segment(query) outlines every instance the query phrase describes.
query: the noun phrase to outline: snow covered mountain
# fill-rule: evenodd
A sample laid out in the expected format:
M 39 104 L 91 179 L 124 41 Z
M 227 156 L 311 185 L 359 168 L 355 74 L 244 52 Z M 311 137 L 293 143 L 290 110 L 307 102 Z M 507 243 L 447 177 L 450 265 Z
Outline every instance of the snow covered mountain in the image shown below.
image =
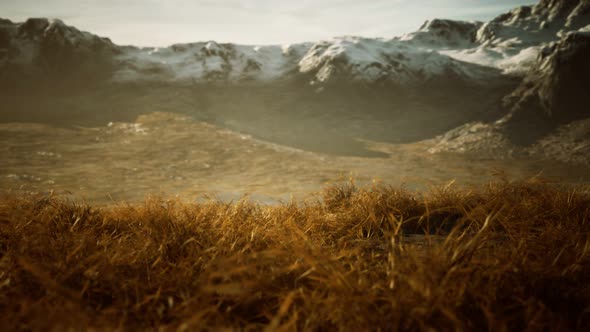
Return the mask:
M 395 39 L 375 39 L 347 36 L 319 42 L 288 45 L 252 46 L 228 44 L 219 44 L 213 41 L 198 43 L 173 45 L 167 48 L 126 48 L 116 59 L 123 67 L 116 72 L 113 79 L 117 81 L 133 81 L 140 80 L 184 82 L 189 81 L 228 81 L 235 82 L 251 80 L 263 81 L 287 79 L 296 76 L 308 76 L 310 84 L 325 83 L 337 80 L 368 82 L 390 82 L 398 84 L 415 84 L 450 75 L 456 78 L 468 80 L 487 79 L 493 77 L 495 72 L 477 65 L 462 62 L 433 51 L 415 47 L 408 43 Z
M 576 31 L 590 22 L 590 0 L 541 0 L 538 4 L 531 6 L 521 6 L 499 16 L 488 22 L 462 22 L 443 20 L 435 20 L 428 22 L 417 32 L 402 36 L 402 40 L 412 41 L 416 44 L 428 48 L 436 49 L 441 53 L 462 61 L 498 68 L 509 74 L 523 75 L 534 66 L 538 54 L 547 43 L 556 42 L 563 36 L 572 31 Z

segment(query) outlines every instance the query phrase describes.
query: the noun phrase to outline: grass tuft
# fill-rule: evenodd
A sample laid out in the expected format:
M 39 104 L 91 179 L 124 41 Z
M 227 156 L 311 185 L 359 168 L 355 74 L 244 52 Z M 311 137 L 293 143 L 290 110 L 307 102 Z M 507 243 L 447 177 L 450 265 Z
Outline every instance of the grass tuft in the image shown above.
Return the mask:
M 262 206 L 243 200 L 234 203 L 208 202 L 190 204 L 154 196 L 139 204 L 95 207 L 86 203 L 68 202 L 55 197 L 25 198 L 7 195 L 0 198 L 0 325 L 6 330 L 40 330 L 95 329 L 190 331 L 197 329 L 320 330 L 582 330 L 590 325 L 590 195 L 581 188 L 569 188 L 533 180 L 519 183 L 499 182 L 469 190 L 446 186 L 419 193 L 378 185 L 366 189 L 347 184 L 325 188 L 321 201 Z

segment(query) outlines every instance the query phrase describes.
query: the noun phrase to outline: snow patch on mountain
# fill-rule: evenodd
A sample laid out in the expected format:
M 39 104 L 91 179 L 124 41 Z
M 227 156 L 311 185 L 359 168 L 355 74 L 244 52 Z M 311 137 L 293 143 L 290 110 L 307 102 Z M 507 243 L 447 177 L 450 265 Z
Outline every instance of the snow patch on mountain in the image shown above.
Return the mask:
M 213 41 L 186 44 L 178 44 L 165 48 L 141 48 L 127 47 L 116 59 L 122 64 L 121 69 L 114 74 L 114 81 L 160 80 L 174 81 L 227 80 L 231 81 L 246 80 L 256 80 L 267 81 L 281 78 L 296 69 L 296 61 L 308 46 L 303 44 L 280 46 L 275 45 L 267 46 L 258 46 L 227 44 L 219 44 Z
M 299 70 L 304 73 L 313 73 L 316 81 L 324 83 L 335 77 L 344 76 L 349 79 L 373 82 L 385 80 L 401 84 L 421 83 L 439 77 L 447 75 L 471 79 L 480 78 L 485 78 L 487 74 L 470 64 L 460 62 L 437 52 L 417 47 L 396 38 L 388 40 L 384 39 L 373 39 L 358 37 L 341 37 L 328 42 L 315 43 L 299 63 Z
M 481 78 L 488 74 L 469 64 L 462 63 L 433 51 L 415 47 L 408 43 L 397 40 L 373 39 L 357 37 L 341 37 L 328 41 L 287 45 L 253 46 L 229 44 L 218 44 L 212 41 L 199 43 L 173 45 L 167 48 L 127 48 L 116 58 L 122 65 L 113 78 L 117 81 L 154 80 L 175 81 L 200 81 L 223 80 L 234 81 L 253 80 L 266 81 L 286 78 L 296 74 L 312 75 L 312 83 L 325 83 L 337 77 L 368 82 L 386 80 L 402 84 L 423 82 L 441 75 L 450 73 L 468 79 Z
M 460 61 L 496 68 L 501 70 L 506 74 L 522 75 L 532 67 L 543 42 L 557 39 L 556 32 L 544 34 L 540 41 L 535 30 L 527 25 L 517 24 L 518 18 L 524 17 L 528 7 L 521 7 L 489 22 L 468 22 L 436 19 L 426 22 L 418 31 L 402 36 L 399 40 L 423 49 L 432 50 Z M 506 19 L 507 14 L 510 18 Z

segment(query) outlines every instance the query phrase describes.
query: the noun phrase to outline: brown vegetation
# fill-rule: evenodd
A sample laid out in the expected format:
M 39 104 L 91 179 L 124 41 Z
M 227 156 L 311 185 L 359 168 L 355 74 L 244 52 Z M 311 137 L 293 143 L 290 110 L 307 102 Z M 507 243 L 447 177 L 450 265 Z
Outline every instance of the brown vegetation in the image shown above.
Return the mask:
M 225 328 L 263 330 L 453 330 L 580 330 L 590 325 L 590 195 L 583 190 L 531 181 L 524 183 L 495 183 L 469 191 L 444 186 L 422 194 L 381 186 L 363 189 L 348 185 L 326 188 L 321 200 L 264 207 L 245 200 L 233 203 L 211 202 L 189 204 L 158 198 L 147 199 L 143 204 L 94 207 L 50 197 L 33 199 L 7 196 L 0 199 L 0 323 L 4 330 L 126 329 L 188 330 Z

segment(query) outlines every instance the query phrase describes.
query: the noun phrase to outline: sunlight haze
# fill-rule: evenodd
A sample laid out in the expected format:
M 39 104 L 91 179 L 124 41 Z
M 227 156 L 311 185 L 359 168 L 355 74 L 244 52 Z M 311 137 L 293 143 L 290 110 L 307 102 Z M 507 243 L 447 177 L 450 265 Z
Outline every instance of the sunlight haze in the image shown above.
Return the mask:
M 416 30 L 426 19 L 441 18 L 472 20 L 487 20 L 518 5 L 528 4 L 532 1 L 512 0 L 454 0 L 450 1 L 420 0 L 385 0 L 363 1 L 341 0 L 292 1 L 282 0 L 170 0 L 166 1 L 146 0 L 142 1 L 136 0 L 52 0 L 48 1 L 30 0 L 0 0 L 0 16 L 15 21 L 22 21 L 30 17 L 60 18 L 68 24 L 112 39 L 115 43 L 145 46 L 164 46 L 176 43 L 212 40 L 245 44 L 279 44 L 326 39 L 343 35 L 354 35 L 370 37 L 391 37 Z

